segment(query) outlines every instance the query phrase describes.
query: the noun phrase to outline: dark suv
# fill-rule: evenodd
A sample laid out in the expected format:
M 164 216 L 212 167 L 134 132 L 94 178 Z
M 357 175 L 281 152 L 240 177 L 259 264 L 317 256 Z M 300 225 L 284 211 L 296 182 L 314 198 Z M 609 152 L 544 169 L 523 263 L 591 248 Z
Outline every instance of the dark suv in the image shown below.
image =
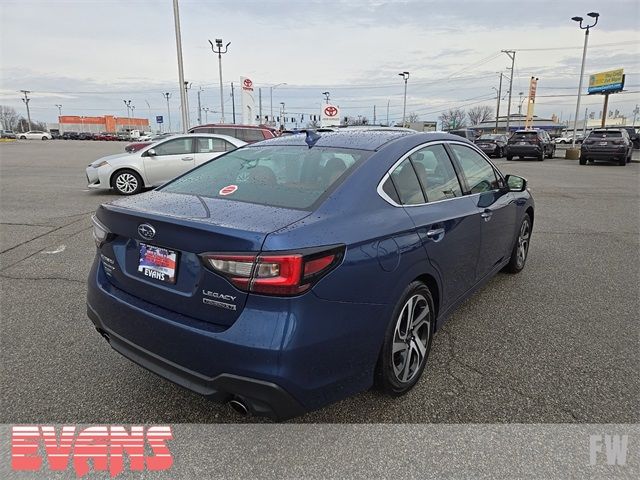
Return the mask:
M 592 162 L 596 160 L 615 161 L 618 165 L 623 166 L 630 162 L 633 150 L 633 145 L 626 129 L 622 128 L 607 128 L 605 129 L 596 129 L 591 131 L 581 146 L 580 165 L 585 165 L 587 161 Z
M 518 156 L 519 158 L 532 157 L 542 161 L 546 158 L 553 158 L 555 151 L 555 145 L 546 131 L 532 129 L 530 130 L 519 130 L 515 131 L 508 141 L 506 148 L 506 159 L 510 161 L 514 156 Z

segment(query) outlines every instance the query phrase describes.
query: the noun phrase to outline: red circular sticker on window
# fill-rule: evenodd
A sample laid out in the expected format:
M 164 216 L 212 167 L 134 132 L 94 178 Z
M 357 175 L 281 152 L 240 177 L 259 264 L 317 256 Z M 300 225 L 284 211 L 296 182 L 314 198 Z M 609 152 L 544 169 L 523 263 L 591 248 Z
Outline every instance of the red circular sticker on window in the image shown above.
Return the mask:
M 238 188 L 238 186 L 236 185 L 229 185 L 225 187 L 224 187 L 219 191 L 219 195 L 224 196 L 229 195 L 235 192 Z

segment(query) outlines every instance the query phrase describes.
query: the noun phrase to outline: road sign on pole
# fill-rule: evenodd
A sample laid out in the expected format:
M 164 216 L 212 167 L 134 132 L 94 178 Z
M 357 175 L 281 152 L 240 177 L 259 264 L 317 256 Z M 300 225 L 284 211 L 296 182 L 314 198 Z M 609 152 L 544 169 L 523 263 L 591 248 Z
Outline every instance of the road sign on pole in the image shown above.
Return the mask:
M 162 124 L 163 122 L 163 116 L 159 115 L 161 116 L 156 116 L 156 123 L 158 124 Z

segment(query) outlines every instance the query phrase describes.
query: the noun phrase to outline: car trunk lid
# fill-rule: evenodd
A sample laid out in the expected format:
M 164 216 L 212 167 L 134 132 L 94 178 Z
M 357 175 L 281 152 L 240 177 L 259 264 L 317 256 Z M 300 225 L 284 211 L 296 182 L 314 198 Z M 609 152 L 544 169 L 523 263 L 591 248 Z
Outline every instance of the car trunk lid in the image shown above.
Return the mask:
M 219 325 L 229 326 L 238 318 L 245 305 L 247 293 L 237 289 L 228 280 L 204 267 L 200 255 L 207 252 L 260 252 L 265 237 L 270 233 L 306 217 L 310 212 L 180 194 L 151 192 L 139 196 L 125 199 L 101 206 L 95 216 L 112 233 L 101 249 L 102 262 L 109 281 L 116 287 L 132 295 L 180 314 Z

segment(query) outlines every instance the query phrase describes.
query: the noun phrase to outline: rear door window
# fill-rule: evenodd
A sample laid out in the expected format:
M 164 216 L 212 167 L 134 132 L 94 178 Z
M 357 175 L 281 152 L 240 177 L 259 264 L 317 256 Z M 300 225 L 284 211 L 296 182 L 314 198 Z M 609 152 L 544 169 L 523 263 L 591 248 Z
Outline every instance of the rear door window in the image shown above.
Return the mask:
M 370 156 L 372 152 L 350 149 L 346 149 L 315 147 L 311 149 L 305 146 L 264 146 L 239 149 L 222 156 L 195 169 L 164 186 L 162 190 L 167 192 L 189 194 L 295 209 L 311 209 L 342 181 L 361 162 Z
M 426 147 L 409 156 L 425 194 L 428 202 L 432 202 L 462 196 L 462 190 L 454 168 L 444 146 L 440 144 Z
M 218 138 L 196 138 L 196 153 L 204 153 L 223 152 L 227 150 L 226 141 L 222 139 Z
M 450 146 L 456 156 L 465 178 L 469 189 L 469 193 L 474 194 L 493 190 L 499 188 L 501 182 L 492 166 L 481 154 L 469 147 L 462 145 L 452 143 Z
M 426 202 L 417 174 L 409 158 L 407 158 L 396 167 L 391 173 L 390 177 L 397 192 L 400 201 L 399 203 L 403 205 L 414 205 L 421 204 Z
M 538 136 L 537 132 L 533 131 L 529 131 L 531 132 L 516 132 L 511 138 L 512 140 L 517 141 L 534 141 L 536 140 Z

